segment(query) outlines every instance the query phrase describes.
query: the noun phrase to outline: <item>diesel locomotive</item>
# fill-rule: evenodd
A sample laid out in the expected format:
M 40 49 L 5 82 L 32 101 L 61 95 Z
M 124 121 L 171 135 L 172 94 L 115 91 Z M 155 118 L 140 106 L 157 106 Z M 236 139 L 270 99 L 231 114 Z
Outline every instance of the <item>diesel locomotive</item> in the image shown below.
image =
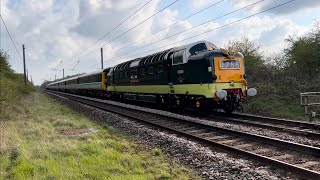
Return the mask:
M 255 96 L 258 91 L 254 88 L 248 89 L 246 78 L 244 63 L 244 58 L 242 54 L 232 49 L 222 49 L 210 42 L 206 41 L 199 41 L 190 44 L 165 50 L 157 53 L 124 62 L 115 66 L 87 74 L 51 83 L 47 85 L 47 89 L 90 96 L 97 96 L 125 101 L 137 101 L 154 103 L 162 107 L 190 108 L 203 110 L 222 109 L 226 112 L 231 112 L 242 109 L 241 103 L 247 102 L 249 96 Z

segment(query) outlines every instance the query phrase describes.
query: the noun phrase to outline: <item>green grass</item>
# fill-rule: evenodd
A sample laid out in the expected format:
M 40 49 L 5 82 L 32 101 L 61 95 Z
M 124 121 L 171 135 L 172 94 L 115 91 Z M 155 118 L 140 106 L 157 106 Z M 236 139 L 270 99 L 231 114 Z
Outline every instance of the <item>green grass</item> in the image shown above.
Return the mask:
M 252 99 L 251 97 L 247 105 L 244 105 L 244 111 L 247 113 L 255 114 L 265 116 L 269 116 L 273 117 L 284 118 L 300 120 L 307 120 L 307 119 L 304 115 L 303 107 L 298 104 L 288 104 L 288 102 L 280 98 L 272 97 L 253 97 Z
M 61 105 L 41 93 L 35 92 L 21 98 L 12 106 L 6 108 L 5 118 L 1 123 L 1 132 L 0 136 L 1 140 L 0 153 L 0 179 L 110 179 L 198 179 L 198 177 L 190 170 L 167 159 L 163 154 L 160 149 L 155 149 L 150 152 L 132 142 L 131 138 L 107 126 L 99 125 Z M 97 132 L 85 135 L 71 136 L 65 136 L 61 134 L 62 130 L 74 128 L 96 128 Z
M 243 106 L 244 108 L 244 112 L 247 113 L 259 115 L 266 116 L 281 118 L 285 118 L 295 120 L 309 121 L 308 117 L 304 116 L 304 107 L 300 105 L 300 90 L 280 85 L 275 85 L 271 83 L 267 85 L 261 83 L 254 86 L 258 89 L 258 94 L 254 97 L 250 97 L 248 104 Z M 319 121 L 319 118 L 313 120 Z M 320 112 L 317 109 L 316 112 Z

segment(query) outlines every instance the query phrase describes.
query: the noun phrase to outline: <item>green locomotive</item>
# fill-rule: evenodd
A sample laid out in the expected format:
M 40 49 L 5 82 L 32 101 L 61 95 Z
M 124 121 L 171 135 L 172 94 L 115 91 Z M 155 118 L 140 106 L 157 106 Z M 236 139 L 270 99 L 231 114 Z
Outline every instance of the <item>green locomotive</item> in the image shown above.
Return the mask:
M 131 60 L 103 70 L 73 78 L 51 83 L 46 88 L 67 92 L 89 95 L 103 96 L 115 99 L 148 102 L 154 103 L 164 107 L 172 106 L 180 108 L 185 108 L 187 107 L 199 109 L 223 109 L 227 112 L 231 112 L 237 109 L 241 109 L 240 103 L 247 101 L 248 96 L 254 96 L 258 92 L 253 88 L 248 89 L 244 69 L 244 59 L 241 53 L 231 50 L 224 50 L 207 41 L 199 41 L 183 46 L 173 48 L 143 57 Z M 86 78 L 89 81 L 81 81 Z

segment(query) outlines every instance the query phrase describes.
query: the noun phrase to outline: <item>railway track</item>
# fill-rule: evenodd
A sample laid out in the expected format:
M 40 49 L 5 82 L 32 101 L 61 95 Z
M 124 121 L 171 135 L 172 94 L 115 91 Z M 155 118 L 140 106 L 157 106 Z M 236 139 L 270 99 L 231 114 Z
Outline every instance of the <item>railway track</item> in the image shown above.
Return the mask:
M 296 174 L 301 177 L 308 179 L 320 179 L 320 148 L 286 141 L 254 134 L 227 129 L 211 125 L 208 125 L 189 120 L 151 112 L 140 109 L 133 109 L 119 105 L 110 104 L 103 100 L 63 93 L 51 92 L 47 93 L 54 95 L 59 94 L 58 96 L 101 109 L 118 114 L 125 117 L 151 125 L 158 128 L 172 132 L 181 136 L 201 142 L 213 147 L 238 155 L 255 160 L 258 162 L 273 166 L 287 171 Z
M 311 139 L 320 140 L 320 124 L 311 123 L 299 121 L 290 120 L 259 116 L 244 114 L 237 114 L 227 115 L 223 113 L 221 113 L 210 116 L 208 120 L 215 121 L 232 123 L 233 124 L 239 124 L 246 125 L 259 128 L 267 129 L 275 131 L 288 133 L 301 136 L 306 137 Z

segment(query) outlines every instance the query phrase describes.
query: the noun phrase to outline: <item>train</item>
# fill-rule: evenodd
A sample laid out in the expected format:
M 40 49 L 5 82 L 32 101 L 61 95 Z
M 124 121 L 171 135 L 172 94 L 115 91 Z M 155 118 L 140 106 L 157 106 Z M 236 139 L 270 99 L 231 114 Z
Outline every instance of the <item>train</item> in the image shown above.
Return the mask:
M 153 103 L 160 107 L 172 107 L 180 109 L 188 108 L 202 110 L 223 110 L 229 114 L 236 110 L 243 110 L 241 105 L 248 102 L 248 97 L 257 95 L 257 90 L 254 88 L 248 88 L 248 84 L 246 80 L 244 57 L 241 53 L 231 48 L 227 49 L 220 48 L 208 41 L 198 41 L 186 45 L 172 48 L 159 52 L 124 62 L 111 67 L 99 70 L 94 72 L 65 79 L 48 84 L 45 89 L 88 96 L 93 96 L 127 102 L 131 101 Z

